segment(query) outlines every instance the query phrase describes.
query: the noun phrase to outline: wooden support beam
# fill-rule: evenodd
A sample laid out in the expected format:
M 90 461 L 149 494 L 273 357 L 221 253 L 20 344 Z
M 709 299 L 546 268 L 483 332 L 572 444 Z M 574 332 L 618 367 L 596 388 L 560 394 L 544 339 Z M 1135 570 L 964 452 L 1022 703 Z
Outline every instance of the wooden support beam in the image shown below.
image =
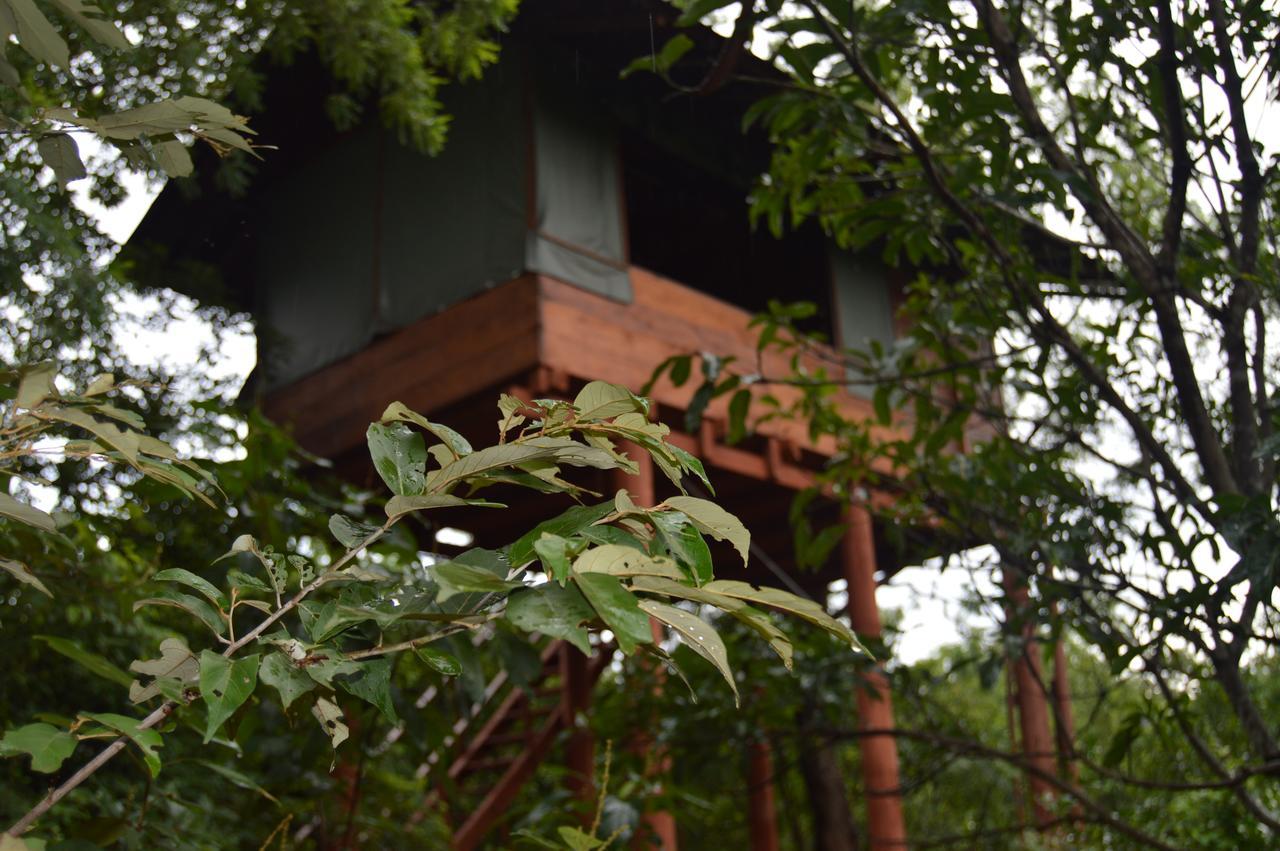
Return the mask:
M 1021 578 L 1006 570 L 1002 578 L 1008 599 L 1010 621 L 1018 624 L 1020 639 L 1020 652 L 1009 661 L 1014 703 L 1017 711 L 1023 758 L 1038 771 L 1027 775 L 1027 785 L 1033 817 L 1038 826 L 1046 826 L 1054 817 L 1051 803 L 1057 791 L 1045 778 L 1056 773 L 1056 749 L 1050 725 L 1049 684 L 1045 677 L 1040 642 L 1036 639 L 1034 619 L 1031 615 L 1029 595 L 1025 583 Z
M 752 742 L 748 750 L 748 818 L 751 851 L 780 851 L 774 784 L 774 771 L 771 746 L 767 740 Z
M 861 761 L 868 814 L 868 845 L 871 851 L 906 847 L 906 832 L 902 806 L 899 764 L 895 737 L 890 734 L 860 736 Z M 861 637 L 874 640 L 881 636 L 882 628 L 876 600 L 876 554 L 871 516 L 864 505 L 856 502 L 846 510 L 848 529 L 843 541 L 842 558 L 848 589 L 848 608 L 853 628 Z M 866 730 L 890 730 L 895 726 L 888 679 L 877 664 L 869 670 L 856 696 L 859 728 Z
M 562 713 L 570 732 L 566 747 L 566 764 L 569 771 L 569 789 L 578 800 L 591 804 L 595 797 L 594 767 L 595 759 L 595 743 L 587 718 L 590 707 L 593 681 L 588 674 L 588 658 L 579 650 L 564 641 L 560 652 Z

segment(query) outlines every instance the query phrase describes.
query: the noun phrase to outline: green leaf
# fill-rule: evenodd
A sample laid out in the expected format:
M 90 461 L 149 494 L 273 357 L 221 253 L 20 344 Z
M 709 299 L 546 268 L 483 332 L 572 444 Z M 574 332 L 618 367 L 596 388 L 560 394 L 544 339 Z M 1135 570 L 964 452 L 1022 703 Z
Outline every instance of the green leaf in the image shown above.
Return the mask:
M 665 505 L 683 513 L 702 532 L 716 539 L 729 541 L 739 553 L 745 566 L 748 560 L 750 544 L 750 534 L 736 517 L 714 503 L 707 500 L 686 496 L 675 496 L 665 500 Z
M 334 703 L 320 696 L 311 710 L 313 714 L 330 739 L 332 748 L 336 750 L 339 745 L 348 738 L 349 732 L 347 725 L 343 721 L 344 716 L 340 708 Z
M 19 754 L 28 754 L 31 758 L 31 769 L 41 773 L 51 773 L 57 770 L 75 749 L 77 742 L 72 734 L 46 723 L 35 723 L 7 731 L 0 741 L 0 756 L 11 756 Z
M 686 53 L 693 48 L 694 43 L 690 37 L 682 32 L 668 40 L 656 54 L 635 59 L 619 73 L 621 77 L 625 78 L 638 71 L 652 71 L 656 73 L 665 73 Z
M 86 717 L 131 739 L 142 751 L 144 760 L 152 777 L 157 777 L 161 769 L 161 760 L 155 750 L 163 745 L 160 734 L 153 729 L 139 729 L 141 719 L 110 713 L 82 713 Z
M 591 652 L 587 629 L 581 625 L 596 618 L 595 612 L 579 590 L 572 584 L 564 587 L 550 582 L 511 595 L 505 613 L 506 619 L 513 625 L 526 632 L 536 632 L 555 638 L 566 640 L 587 655 Z
M 735 696 L 735 705 L 740 701 L 732 670 L 728 661 L 727 650 L 721 637 L 711 625 L 690 613 L 670 605 L 647 599 L 639 601 L 639 607 L 651 616 L 673 628 L 688 646 L 713 664 L 729 684 Z
M 379 530 L 378 526 L 358 521 L 341 514 L 335 514 L 330 517 L 328 528 L 338 542 L 348 550 L 355 548 Z
M 571 566 L 568 557 L 568 550 L 571 545 L 569 541 L 557 535 L 545 533 L 535 541 L 533 546 L 544 569 L 554 580 L 562 585 L 567 580 Z
M 282 708 L 287 709 L 295 699 L 316 687 L 316 681 L 302 670 L 283 652 L 272 652 L 267 655 L 260 666 L 259 673 L 262 682 L 276 689 L 280 693 Z
M 242 772 L 219 763 L 207 760 L 195 760 L 196 763 L 210 770 L 226 779 L 239 788 L 255 792 L 273 803 L 279 804 L 278 799 Z
M 458 677 L 462 672 L 462 665 L 456 656 L 446 652 L 430 646 L 415 647 L 415 654 L 432 669 L 446 677 Z
M 160 169 L 170 178 L 186 177 L 192 174 L 194 170 L 194 164 L 186 147 L 182 142 L 175 140 L 166 140 L 152 145 L 151 153 Z
M 373 463 L 381 478 L 394 493 L 400 495 L 420 495 L 424 489 L 427 453 L 422 435 L 402 423 L 387 425 L 372 422 L 367 431 L 367 440 Z
M 179 568 L 173 568 L 160 571 L 154 575 L 153 579 L 160 581 L 173 582 L 185 585 L 199 592 L 214 604 L 224 611 L 230 608 L 229 600 L 223 592 L 211 583 L 187 570 Z
M 487 473 L 505 468 L 514 467 L 527 462 L 543 460 L 561 460 L 572 464 L 571 457 L 583 457 L 589 452 L 595 452 L 607 458 L 607 454 L 593 448 L 562 439 L 534 438 L 528 441 L 492 446 L 473 453 L 430 473 L 427 477 L 426 488 L 433 493 L 442 493 L 465 480 L 482 476 Z M 573 447 L 579 448 L 575 453 Z
M 6 493 L 0 493 L 0 515 L 7 517 L 48 532 L 56 532 L 56 525 L 53 517 L 49 514 L 19 501 Z
M 605 544 L 588 550 L 578 557 L 573 564 L 573 570 L 577 573 L 597 573 L 618 576 L 635 576 L 639 575 L 658 576 L 679 581 L 684 575 L 674 562 L 664 557 L 649 555 L 632 547 L 614 544 Z
M 180 638 L 166 638 L 159 645 L 160 657 L 152 660 L 137 660 L 130 664 L 130 670 L 146 677 L 130 683 L 130 700 L 135 703 L 140 703 L 158 695 L 183 689 L 198 680 L 199 665 L 195 656 Z M 176 688 L 166 688 L 166 683 L 171 683 Z
M 556 517 L 539 524 L 510 546 L 510 561 L 512 566 L 517 568 L 522 567 L 533 561 L 536 555 L 534 544 L 545 534 L 549 534 L 567 538 L 594 524 L 614 510 L 613 503 L 603 503 L 593 506 L 574 506 Z
M 106 16 L 101 9 L 83 0 L 51 0 L 61 10 L 89 33 L 93 38 L 104 46 L 116 49 L 128 50 L 132 47 L 127 38 Z
M 566 826 L 560 826 L 557 831 L 558 835 L 561 840 L 570 851 L 594 851 L 602 846 L 605 841 L 590 835 L 579 828 Z
M 81 410 L 75 408 L 52 406 L 45 406 L 36 412 L 37 416 L 71 424 L 88 431 L 104 443 L 118 451 L 132 464 L 136 466 L 140 463 L 138 455 L 141 448 L 141 439 L 137 432 L 121 429 L 113 423 L 98 420 Z
M 415 424 L 437 437 L 455 459 L 471 454 L 473 450 L 471 444 L 461 435 L 452 429 L 429 420 L 397 401 L 388 406 L 380 418 L 381 422 L 401 421 Z
M 740 599 L 708 591 L 705 587 L 697 588 L 659 578 L 649 577 L 637 577 L 632 583 L 632 590 L 659 594 L 713 606 L 727 613 L 750 628 L 767 641 L 788 670 L 792 669 L 794 651 L 792 644 L 785 634 L 777 627 L 766 613 L 752 607 Z
M 823 607 L 814 601 L 778 589 L 756 588 L 745 582 L 730 580 L 716 580 L 705 586 L 705 590 L 784 611 L 810 622 L 849 644 L 851 648 L 870 654 L 847 626 L 829 615 Z
M 648 406 L 644 400 L 622 387 L 602 381 L 591 381 L 581 390 L 573 401 L 580 422 L 594 422 L 613 418 L 622 414 L 633 413 L 647 414 Z
M 52 133 L 40 137 L 37 143 L 37 148 L 42 160 L 54 173 L 59 185 L 65 189 L 70 182 L 86 177 L 87 172 L 78 152 L 77 144 L 69 134 L 61 133 Z
M 58 369 L 53 362 L 42 362 L 22 369 L 22 375 L 14 401 L 16 407 L 28 410 L 34 409 L 49 398 L 58 396 L 55 384 Z
M 682 512 L 655 512 L 649 516 L 658 532 L 660 539 L 676 561 L 688 568 L 695 582 L 700 585 L 712 580 L 714 568 L 709 547 L 698 530 Z
M 56 636 L 38 635 L 37 638 L 43 642 L 51 649 L 75 662 L 97 676 L 126 687 L 132 683 L 132 678 L 124 671 L 104 657 L 84 649 L 71 640 Z
M 226 623 L 218 611 L 202 599 L 183 594 L 173 594 L 165 596 L 141 599 L 134 603 L 132 608 L 135 613 L 142 607 L 153 605 L 176 608 L 195 616 L 219 637 L 223 636 L 226 630 Z
M 0 569 L 9 573 L 20 582 L 31 586 L 49 597 L 53 596 L 41 580 L 32 573 L 25 564 L 10 559 L 0 558 Z
M 375 706 L 391 724 L 399 724 L 390 689 L 391 663 L 389 659 L 382 657 L 368 662 L 359 663 L 356 672 L 337 679 L 338 685 L 351 694 Z
M 463 506 L 506 508 L 504 504 L 480 500 L 465 499 L 449 494 L 421 494 L 408 496 L 394 495 L 386 504 L 386 513 L 388 517 L 393 519 L 414 511 Z
M 258 653 L 233 660 L 205 649 L 200 655 L 199 685 L 201 694 L 207 705 L 207 723 L 203 740 L 206 745 L 221 726 L 249 697 L 256 686 L 259 661 Z
M 66 68 L 69 63 L 69 50 L 66 43 L 57 32 L 47 18 L 41 13 L 32 0 L 6 0 L 16 27 L 16 34 L 21 47 L 36 60 L 58 68 Z
M 574 580 L 584 596 L 605 623 L 614 633 L 620 649 L 629 656 L 639 644 L 652 643 L 652 634 L 648 616 L 640 609 L 637 600 L 621 583 L 615 576 L 599 573 L 583 573 L 574 575 Z
M 453 561 L 434 565 L 431 569 L 432 576 L 439 586 L 438 602 L 443 602 L 456 594 L 468 592 L 493 593 L 502 593 L 523 587 L 523 583 L 504 579 L 483 568 Z

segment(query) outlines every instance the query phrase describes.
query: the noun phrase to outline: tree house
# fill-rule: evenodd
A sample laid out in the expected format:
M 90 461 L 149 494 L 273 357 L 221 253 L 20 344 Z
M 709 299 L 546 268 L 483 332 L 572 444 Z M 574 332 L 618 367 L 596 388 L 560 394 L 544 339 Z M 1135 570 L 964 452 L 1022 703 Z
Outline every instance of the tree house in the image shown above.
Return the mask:
M 754 364 L 758 355 L 750 318 L 772 299 L 817 303 L 819 328 L 844 345 L 893 340 L 899 280 L 874 257 L 845 254 L 812 226 L 776 238 L 749 223 L 748 195 L 768 164 L 767 140 L 742 131 L 742 116 L 778 72 L 746 54 L 735 61 L 741 76 L 682 93 L 650 73 L 620 77 L 621 68 L 671 35 L 678 11 L 656 0 L 529 0 L 481 82 L 451 85 L 444 96 L 451 119 L 447 148 L 433 159 L 406 148 L 374 118 L 340 133 L 323 117 L 327 80 L 305 59 L 272 76 L 256 126 L 267 150 L 247 197 L 231 198 L 215 189 L 207 168 L 196 186 L 172 184 L 162 193 L 126 249 L 139 279 L 254 314 L 261 352 L 252 385 L 273 417 L 291 424 L 300 443 L 358 481 L 373 479 L 364 442 L 365 427 L 394 399 L 448 424 L 481 446 L 493 441 L 497 392 L 532 397 L 571 395 L 588 380 L 601 379 L 638 389 L 667 356 L 708 351 Z M 821 504 L 833 523 L 846 513 L 852 521 L 847 543 L 823 572 L 796 571 L 785 513 L 794 491 L 807 486 L 835 447 L 810 441 L 802 424 L 773 420 L 737 446 L 726 445 L 724 404 L 711 406 L 696 434 L 683 431 L 692 389 L 663 382 L 653 390 L 657 416 L 673 428 L 673 441 L 704 460 L 721 503 L 751 528 L 756 546 L 744 579 L 763 584 L 799 586 L 820 600 L 833 579 L 848 578 L 854 629 L 879 634 L 874 584 L 914 557 L 888 547 L 864 505 Z M 567 721 L 589 701 L 589 667 L 558 649 L 545 660 L 565 696 L 519 766 L 508 764 L 477 824 L 459 825 L 458 847 L 473 848 Z M 862 742 L 873 847 L 896 847 L 903 837 L 894 739 L 875 735 Z M 507 512 L 457 512 L 447 519 L 482 545 L 499 547 L 566 506 L 544 497 L 522 497 Z M 694 87 L 716 76 L 731 48 L 710 30 L 693 28 L 694 51 L 681 63 Z M 884 679 L 873 672 L 873 689 L 858 689 L 860 723 L 878 729 L 893 726 Z M 500 705 L 492 721 L 457 730 L 473 769 L 485 739 L 505 736 Z M 643 475 L 640 481 L 586 483 L 606 493 L 625 485 L 642 501 L 667 495 Z M 579 741 L 568 757 L 585 776 L 591 771 L 590 744 Z M 871 416 L 868 400 L 847 394 L 841 401 L 851 416 Z M 763 372 L 784 375 L 787 364 L 763 356 Z M 675 828 L 656 819 L 657 833 L 673 848 Z

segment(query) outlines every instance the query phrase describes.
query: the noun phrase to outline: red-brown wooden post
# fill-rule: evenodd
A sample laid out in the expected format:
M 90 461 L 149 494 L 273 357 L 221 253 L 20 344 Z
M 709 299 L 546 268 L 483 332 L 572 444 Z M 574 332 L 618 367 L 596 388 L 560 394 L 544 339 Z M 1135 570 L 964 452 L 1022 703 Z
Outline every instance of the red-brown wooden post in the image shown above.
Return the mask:
M 859 736 L 863 777 L 868 811 L 868 844 L 871 851 L 906 847 L 906 831 L 902 806 L 896 738 L 890 733 Z M 865 506 L 858 502 L 850 505 L 846 512 L 847 532 L 843 540 L 842 557 L 848 592 L 848 610 L 854 631 L 863 638 L 879 639 L 882 629 L 876 599 L 876 561 L 874 535 L 871 517 Z M 888 681 L 881 667 L 877 665 L 868 670 L 856 696 L 859 728 L 863 730 L 892 730 L 895 725 Z
M 1049 779 L 1057 774 L 1057 756 L 1050 724 L 1050 711 L 1048 699 L 1048 683 L 1045 678 L 1040 643 L 1035 637 L 1034 620 L 1030 615 L 1029 596 L 1025 583 L 1006 570 L 1003 579 L 1009 602 L 1009 617 L 1020 620 L 1020 652 L 1010 663 L 1015 701 L 1018 711 L 1023 757 L 1027 766 L 1027 786 L 1031 799 L 1033 817 L 1037 825 L 1044 826 L 1054 817 L 1047 804 L 1057 791 Z
M 566 747 L 566 763 L 569 773 L 568 785 L 574 796 L 590 805 L 594 803 L 595 795 L 594 775 L 595 753 L 594 738 L 586 719 L 591 701 L 591 685 L 587 670 L 587 657 L 579 650 L 565 642 L 560 649 L 560 669 L 562 681 L 561 700 L 566 725 L 570 731 Z
M 780 847 L 778 829 L 773 776 L 774 772 L 770 743 L 762 740 L 751 743 L 748 752 L 748 818 L 751 851 L 779 851 Z
M 612 488 L 626 489 L 635 503 L 641 506 L 651 506 L 655 503 L 654 466 L 648 453 L 634 444 L 625 441 L 618 447 L 637 463 L 639 469 L 635 476 L 618 469 L 612 474 Z M 677 828 L 673 814 L 664 810 L 644 811 L 633 847 L 666 851 L 677 851 Z M 656 789 L 660 789 L 659 779 L 670 772 L 670 755 L 660 751 L 649 761 Z M 646 731 L 639 731 L 631 746 L 642 753 L 648 751 L 654 746 Z M 664 671 L 655 666 L 652 671 L 654 693 L 662 693 Z M 663 632 L 659 623 L 651 617 L 650 626 L 655 642 L 661 640 Z

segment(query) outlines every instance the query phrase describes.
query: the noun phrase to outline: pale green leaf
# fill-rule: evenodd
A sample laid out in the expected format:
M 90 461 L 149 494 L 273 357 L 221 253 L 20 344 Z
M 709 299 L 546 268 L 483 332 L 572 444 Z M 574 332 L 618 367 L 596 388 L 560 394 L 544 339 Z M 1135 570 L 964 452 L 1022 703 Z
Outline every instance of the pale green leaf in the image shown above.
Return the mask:
M 716 504 L 700 498 L 685 496 L 675 496 L 665 500 L 665 505 L 682 513 L 702 532 L 716 539 L 729 541 L 739 553 L 745 566 L 749 557 L 750 535 L 739 519 Z
M 66 68 L 69 63 L 69 50 L 67 45 L 46 17 L 36 6 L 32 0 L 5 0 L 12 14 L 16 29 L 16 33 L 20 46 L 36 60 L 58 68 Z
M 37 148 L 44 164 L 53 171 L 60 186 L 64 188 L 71 182 L 86 177 L 87 172 L 79 154 L 75 140 L 67 133 L 52 133 L 40 137 L 37 142 Z
M 578 420 L 582 422 L 592 422 L 609 419 L 623 414 L 634 413 L 647 414 L 647 406 L 644 400 L 622 387 L 603 381 L 592 381 L 582 388 L 572 403 L 577 411 Z
M 440 508 L 466 506 L 500 508 L 507 507 L 503 504 L 480 500 L 465 499 L 449 494 L 420 494 L 408 496 L 394 496 L 386 503 L 386 513 L 389 518 L 397 518 L 410 512 Z
M 182 639 L 176 638 L 166 638 L 159 645 L 159 658 L 148 660 L 136 660 L 130 664 L 130 670 L 143 676 L 138 680 L 130 683 L 130 700 L 135 703 L 140 703 L 169 691 L 184 689 L 198 680 L 199 665 L 195 656 Z M 173 689 L 166 689 L 167 684 L 172 684 Z
M 632 547 L 615 544 L 606 544 L 589 549 L 578 557 L 573 564 L 573 570 L 578 573 L 597 573 L 618 576 L 633 576 L 642 575 L 663 577 L 674 580 L 685 578 L 678 566 L 670 559 L 658 556 L 650 556 Z
M 727 655 L 727 650 L 721 637 L 711 625 L 692 614 L 681 609 L 653 600 L 644 599 L 639 602 L 640 608 L 651 616 L 673 628 L 690 648 L 712 663 L 722 675 L 733 691 L 737 704 L 739 696 Z
M 31 586 L 49 597 L 53 596 L 41 580 L 32 573 L 26 565 L 16 561 L 0 557 L 0 569 L 9 573 L 20 582 Z
M 167 140 L 153 144 L 151 153 L 157 165 L 169 178 L 186 177 L 192 174 L 194 170 L 194 164 L 186 147 L 182 142 L 175 140 Z
M 21 502 L 6 493 L 0 493 L 0 516 L 5 516 L 31 526 L 50 532 L 56 531 L 55 521 L 50 514 Z
M 338 746 L 348 738 L 349 730 L 343 719 L 343 714 L 340 708 L 334 703 L 320 696 L 311 711 L 330 739 L 332 747 L 336 750 Z
M 814 601 L 778 589 L 766 588 L 756 588 L 745 582 L 730 580 L 718 580 L 707 584 L 704 589 L 710 592 L 740 599 L 786 612 L 810 622 L 846 642 L 854 649 L 867 652 L 850 628 L 828 614 L 824 608 Z
M 48 398 L 58 396 L 54 381 L 57 374 L 56 364 L 50 362 L 42 362 L 23 369 L 21 379 L 14 402 L 16 407 L 29 410 L 37 407 Z
M 83 0 L 52 0 L 64 13 L 82 27 L 97 41 L 110 48 L 126 50 L 131 48 L 129 41 L 119 29 L 106 17 L 101 9 Z

